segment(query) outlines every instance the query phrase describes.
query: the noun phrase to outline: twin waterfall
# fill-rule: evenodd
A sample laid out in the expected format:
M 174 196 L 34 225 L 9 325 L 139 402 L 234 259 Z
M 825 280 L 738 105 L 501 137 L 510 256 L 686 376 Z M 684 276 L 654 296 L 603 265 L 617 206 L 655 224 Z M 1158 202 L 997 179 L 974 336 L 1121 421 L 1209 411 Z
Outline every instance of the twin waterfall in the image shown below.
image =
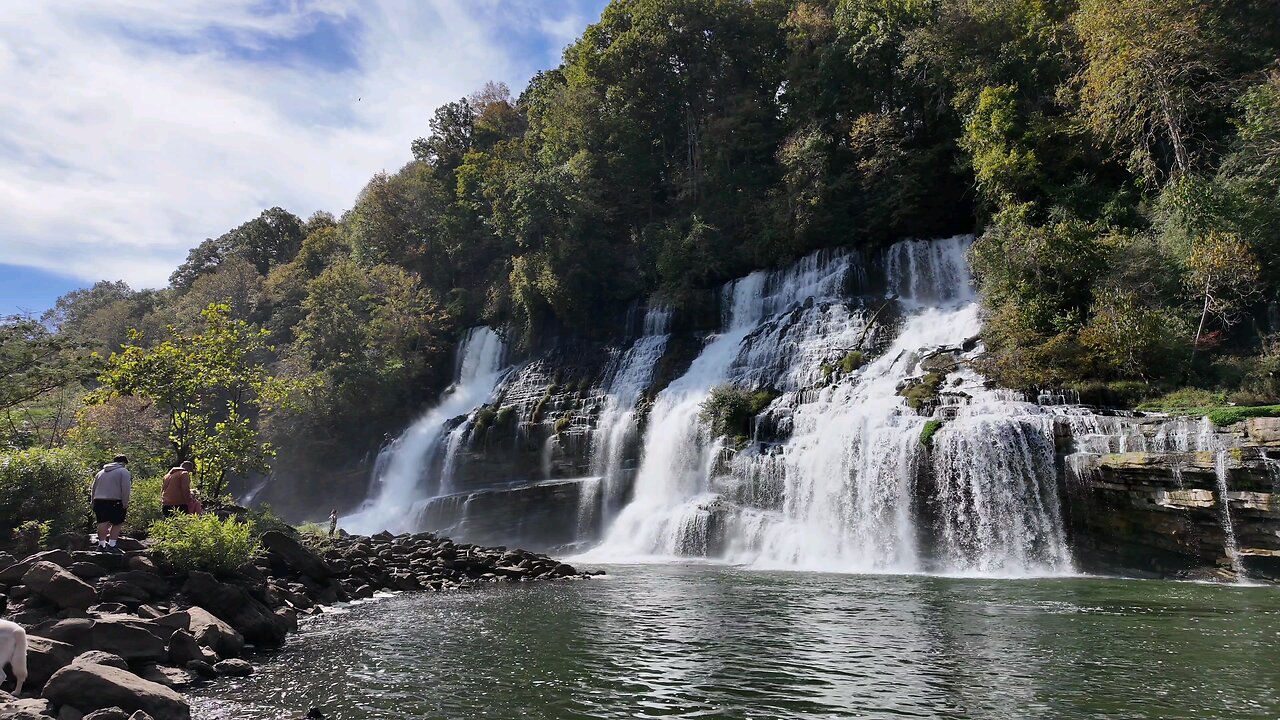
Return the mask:
M 355 531 L 424 529 L 418 519 L 425 504 L 451 502 L 463 508 L 481 494 L 525 486 L 549 493 L 573 482 L 578 516 L 559 519 L 578 528 L 576 543 L 594 561 L 619 561 L 680 556 L 706 557 L 759 567 L 858 572 L 927 572 L 1012 576 L 1073 572 L 1056 483 L 1054 432 L 1057 410 L 992 389 L 963 362 L 975 353 L 981 322 L 965 258 L 971 236 L 898 243 L 874 257 L 850 252 L 818 252 L 781 271 L 757 272 L 727 284 L 721 291 L 722 324 L 681 371 L 663 380 L 657 372 L 674 341 L 671 311 L 651 307 L 636 338 L 616 353 L 585 394 L 591 412 L 566 413 L 553 434 L 538 436 L 544 455 L 559 450 L 579 422 L 578 444 L 589 459 L 576 478 L 553 479 L 549 462 L 533 462 L 525 478 L 494 478 L 492 487 L 455 488 L 454 478 L 470 441 L 473 455 L 486 452 L 468 433 L 483 405 L 521 416 L 516 437 L 548 424 L 511 397 L 521 365 L 504 368 L 502 342 L 490 329 L 474 329 L 460 346 L 458 383 L 380 457 L 369 501 L 342 524 Z M 769 404 L 753 419 L 751 437 L 712 437 L 702 411 L 714 388 L 725 384 L 763 394 Z M 920 382 L 935 388 L 924 400 L 911 400 L 902 393 Z

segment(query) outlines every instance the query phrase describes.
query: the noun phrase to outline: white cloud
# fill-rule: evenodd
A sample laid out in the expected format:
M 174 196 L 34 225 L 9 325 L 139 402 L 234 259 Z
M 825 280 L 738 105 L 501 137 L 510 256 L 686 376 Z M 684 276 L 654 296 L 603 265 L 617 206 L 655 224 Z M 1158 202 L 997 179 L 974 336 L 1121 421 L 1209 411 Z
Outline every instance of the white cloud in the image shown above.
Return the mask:
M 432 109 L 479 88 L 486 80 L 503 80 L 517 90 L 533 72 L 550 64 L 599 9 L 599 0 L 451 2 L 288 3 L 285 12 L 262 15 L 260 0 L 173 2 L 162 0 L 86 1 L 12 4 L 0 17 L 0 235 L 0 262 L 49 269 L 89 280 L 123 278 L 136 287 L 161 286 L 189 248 L 277 204 L 305 217 L 315 210 L 343 211 L 375 171 L 396 169 L 409 159 L 409 142 L 425 133 Z M 361 27 L 352 47 L 357 66 L 332 71 L 285 57 L 272 62 L 246 57 L 295 40 L 325 20 Z

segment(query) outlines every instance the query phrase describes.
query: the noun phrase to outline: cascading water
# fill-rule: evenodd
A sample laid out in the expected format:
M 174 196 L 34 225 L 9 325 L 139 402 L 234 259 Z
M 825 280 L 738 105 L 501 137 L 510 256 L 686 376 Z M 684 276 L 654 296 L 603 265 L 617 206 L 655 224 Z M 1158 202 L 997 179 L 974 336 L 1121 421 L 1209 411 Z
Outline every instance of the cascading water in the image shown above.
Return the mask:
M 706 554 L 755 565 L 855 571 L 914 571 L 929 569 L 919 558 L 917 480 L 928 458 L 919 440 L 927 417 L 909 409 L 898 391 L 903 382 L 922 373 L 921 362 L 937 347 L 958 347 L 980 331 L 980 323 L 965 259 L 970 237 L 933 242 L 909 241 L 893 245 L 883 259 L 889 294 L 902 316 L 896 335 L 872 362 L 828 383 L 832 359 L 863 348 L 883 330 L 882 323 L 867 327 L 880 313 L 848 299 L 848 283 L 863 261 L 856 255 L 813 255 L 786 271 L 752 274 L 725 287 L 726 318 L 721 334 L 712 337 L 687 372 L 656 397 L 633 496 L 593 555 L 606 558 Z M 957 572 L 1017 573 L 1068 571 L 1071 565 L 1054 484 L 1052 420 L 1030 404 L 1004 401 L 982 388 L 980 378 L 961 378 L 965 387 L 947 389 L 957 399 L 961 391 L 978 402 L 972 408 L 946 408 L 952 419 L 937 437 L 934 467 L 940 559 L 935 569 Z M 780 446 L 740 449 L 728 463 L 722 441 L 710 439 L 698 416 L 712 387 L 727 382 L 750 389 L 770 387 L 782 393 L 765 415 L 790 435 Z M 1002 442 L 992 443 L 989 432 L 1001 433 Z
M 652 380 L 654 371 L 666 348 L 669 338 L 671 311 L 664 307 L 652 307 L 645 314 L 642 334 L 620 358 L 608 384 L 596 429 L 592 437 L 591 464 L 593 473 L 602 478 L 602 482 L 593 485 L 595 502 L 601 509 L 607 524 L 616 510 L 622 485 L 622 466 L 626 447 L 637 429 L 636 405 Z
M 448 432 L 450 422 L 460 416 L 469 415 L 490 397 L 502 376 L 503 342 L 488 326 L 470 329 L 459 345 L 456 362 L 455 382 L 442 396 L 436 406 L 426 412 L 381 453 L 375 465 L 375 476 L 370 498 L 358 512 L 341 520 L 342 526 L 352 532 L 368 534 L 384 530 L 405 531 L 414 529 L 411 509 L 415 503 L 448 488 L 453 452 L 447 452 L 438 478 L 429 477 L 443 441 L 448 437 L 447 448 L 455 451 L 467 421 Z

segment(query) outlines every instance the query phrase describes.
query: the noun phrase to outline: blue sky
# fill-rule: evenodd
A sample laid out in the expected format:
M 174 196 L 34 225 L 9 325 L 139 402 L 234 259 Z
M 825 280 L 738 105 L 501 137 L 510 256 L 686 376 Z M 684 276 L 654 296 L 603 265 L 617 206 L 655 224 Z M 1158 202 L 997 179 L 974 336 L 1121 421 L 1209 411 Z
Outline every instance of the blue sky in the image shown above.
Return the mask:
M 111 3 L 84 1 L 14 4 L 0 18 L 0 133 L 0 314 L 44 310 L 61 294 L 99 279 L 124 279 L 136 288 L 161 286 L 189 248 L 277 204 L 305 217 L 318 209 L 341 213 L 375 172 L 396 169 L 409 159 L 409 142 L 425 133 L 432 109 L 497 79 L 518 93 L 535 71 L 556 65 L 562 50 L 602 11 L 606 0 L 373 0 L 358 3 L 333 0 L 116 0 Z

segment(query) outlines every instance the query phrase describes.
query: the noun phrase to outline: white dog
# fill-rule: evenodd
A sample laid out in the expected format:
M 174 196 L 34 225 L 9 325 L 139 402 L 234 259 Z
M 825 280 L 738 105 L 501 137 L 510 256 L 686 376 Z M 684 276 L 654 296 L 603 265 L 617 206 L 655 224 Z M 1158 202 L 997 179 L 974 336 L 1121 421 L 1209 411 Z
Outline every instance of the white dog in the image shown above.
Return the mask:
M 18 624 L 4 620 L 0 620 L 0 680 L 3 679 L 3 665 L 9 665 L 16 683 L 13 693 L 15 697 L 20 695 L 24 683 L 27 677 L 27 636 L 25 630 Z

